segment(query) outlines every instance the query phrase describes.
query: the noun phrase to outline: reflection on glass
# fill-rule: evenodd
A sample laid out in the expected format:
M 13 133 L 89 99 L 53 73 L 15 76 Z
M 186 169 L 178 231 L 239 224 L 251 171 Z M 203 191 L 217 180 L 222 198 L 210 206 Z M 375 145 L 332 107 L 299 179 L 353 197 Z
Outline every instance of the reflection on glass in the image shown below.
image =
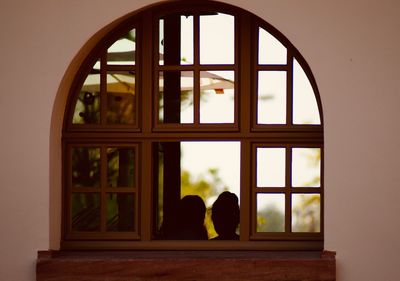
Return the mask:
M 107 74 L 107 122 L 110 124 L 134 124 L 136 115 L 135 92 L 135 74 L 128 71 L 109 71 Z
M 193 99 L 193 71 L 165 71 L 163 72 L 159 72 L 159 121 L 163 123 L 193 123 L 194 118 Z
M 194 42 L 193 27 L 193 16 L 188 16 L 179 16 L 180 24 L 180 34 L 174 30 L 173 37 L 169 40 L 175 40 L 180 42 L 180 64 L 182 65 L 193 64 L 194 59 L 193 58 L 193 52 L 194 48 L 193 46 Z M 159 23 L 159 64 L 164 66 L 165 62 L 164 60 L 165 44 L 165 32 L 164 34 L 165 26 L 165 20 L 160 18 Z
M 286 156 L 285 152 L 285 148 L 257 148 L 257 187 L 285 187 L 285 160 Z
M 72 223 L 71 227 L 73 231 L 100 231 L 100 193 L 72 193 L 71 204 L 72 208 L 71 212 L 72 218 Z
M 201 71 L 200 74 L 200 123 L 234 123 L 234 110 L 235 106 L 234 93 L 234 71 Z
M 258 55 L 259 53 L 258 62 L 260 64 L 286 64 L 287 60 L 287 49 L 273 36 L 265 30 L 263 28 L 259 28 L 259 38 Z
M 230 15 L 219 13 L 200 16 L 200 64 L 234 64 L 235 36 L 234 25 L 234 17 Z
M 108 177 L 108 187 L 135 187 L 135 169 L 134 165 L 135 161 L 135 153 L 134 149 L 130 148 L 107 148 L 107 154 L 108 168 L 107 173 Z
M 81 147 L 79 148 L 72 148 L 72 187 L 100 187 L 100 148 L 95 148 Z
M 162 142 L 154 146 L 156 154 L 158 158 L 158 179 L 156 192 L 157 194 L 156 228 L 159 229 L 164 224 L 173 226 L 176 222 L 175 209 L 180 199 L 188 195 L 196 195 L 202 198 L 207 208 L 205 222 L 206 227 L 210 238 L 217 236 L 211 218 L 211 208 L 218 195 L 224 191 L 229 191 L 236 194 L 240 199 L 240 142 L 222 141 L 209 142 L 211 141 L 187 141 L 183 142 Z M 161 234 L 160 239 L 166 239 Z
M 321 152 L 320 148 L 292 148 L 292 187 L 320 187 L 321 169 Z
M 317 102 L 314 91 L 308 78 L 303 69 L 294 58 L 293 65 L 293 124 L 321 124 Z
M 285 194 L 257 194 L 257 232 L 285 232 Z
M 107 64 L 112 65 L 135 65 L 136 36 L 134 28 L 133 30 L 129 31 L 126 35 L 120 38 L 116 41 L 108 48 L 107 53 Z
M 292 232 L 320 232 L 320 194 L 292 194 Z
M 257 121 L 258 124 L 286 124 L 286 72 L 280 71 L 259 71 L 258 76 Z
M 128 193 L 107 193 L 107 231 L 135 231 L 135 220 L 134 211 L 135 209 L 134 194 Z
M 86 78 L 83 84 L 80 92 L 77 98 L 74 111 L 72 123 L 75 124 L 98 124 L 100 121 L 100 61 L 97 61 L 93 68 Z

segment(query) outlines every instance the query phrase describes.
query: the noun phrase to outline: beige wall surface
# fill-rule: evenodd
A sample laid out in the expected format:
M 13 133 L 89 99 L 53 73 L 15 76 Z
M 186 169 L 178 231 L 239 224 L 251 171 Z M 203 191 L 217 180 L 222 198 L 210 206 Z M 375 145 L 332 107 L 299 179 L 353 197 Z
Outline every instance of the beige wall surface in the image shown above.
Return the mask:
M 326 204 L 325 217 L 325 249 L 337 251 L 337 273 L 339 281 L 397 281 L 400 277 L 399 255 L 400 251 L 399 233 L 400 195 L 399 151 L 400 137 L 399 113 L 400 95 L 399 87 L 400 45 L 400 1 L 394 0 L 335 0 L 224 0 L 230 3 L 248 10 L 261 17 L 282 32 L 299 50 L 308 62 L 315 76 L 320 92 L 324 108 L 326 152 L 325 167 Z M 60 155 L 60 132 L 66 98 L 65 91 L 80 57 L 87 48 L 79 51 L 97 31 L 126 14 L 154 2 L 150 0 L 91 0 L 81 1 L 59 0 L 26 1 L 21 0 L 2 0 L 0 4 L 0 189 L 0 280 L 19 281 L 35 280 L 34 267 L 37 250 L 57 249 L 59 241 L 61 172 Z

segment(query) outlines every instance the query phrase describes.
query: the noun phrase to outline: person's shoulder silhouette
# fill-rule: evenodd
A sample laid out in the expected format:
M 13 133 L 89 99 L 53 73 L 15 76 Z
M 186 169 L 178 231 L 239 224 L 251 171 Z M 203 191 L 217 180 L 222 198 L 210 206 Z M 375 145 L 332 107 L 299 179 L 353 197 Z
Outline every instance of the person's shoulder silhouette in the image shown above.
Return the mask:
M 239 235 L 235 233 L 239 223 L 240 217 L 240 211 L 238 203 L 238 197 L 233 193 L 226 191 L 219 195 L 217 199 L 214 203 L 212 207 L 212 219 L 215 229 L 218 234 L 219 235 L 212 240 L 239 240 Z

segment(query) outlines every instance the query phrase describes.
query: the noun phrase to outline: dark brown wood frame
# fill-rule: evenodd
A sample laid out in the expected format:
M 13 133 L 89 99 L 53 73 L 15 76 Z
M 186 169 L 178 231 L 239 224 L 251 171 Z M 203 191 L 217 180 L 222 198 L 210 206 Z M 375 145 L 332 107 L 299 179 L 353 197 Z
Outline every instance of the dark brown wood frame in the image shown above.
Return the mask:
M 211 1 L 192 0 L 167 2 L 139 12 L 123 22 L 119 26 L 100 41 L 83 63 L 71 87 L 67 104 L 63 130 L 63 234 L 61 244 L 61 249 L 137 249 L 226 250 L 322 250 L 324 233 L 323 222 L 324 205 L 323 144 L 323 118 L 321 101 L 316 83 L 308 64 L 294 46 L 276 29 L 261 19 L 241 9 L 232 6 Z M 152 146 L 153 142 L 182 141 L 187 140 L 235 140 L 241 142 L 241 194 L 240 241 L 161 241 L 153 240 L 152 227 L 152 188 L 153 184 L 152 167 Z M 136 143 L 140 149 L 138 195 L 138 232 L 130 235 L 120 234 L 98 235 L 72 234 L 69 229 L 69 197 L 70 191 L 67 181 L 69 170 L 68 152 L 70 146 L 124 146 Z M 293 147 L 321 147 L 321 186 L 318 190 L 299 189 L 291 192 L 289 185 L 285 189 L 286 193 L 305 192 L 313 192 L 321 195 L 321 233 L 281 233 L 277 234 L 265 233 L 254 233 L 254 185 L 254 149 L 255 145 L 266 146 Z M 235 122 L 231 124 L 199 124 L 199 112 L 195 109 L 195 124 L 158 124 L 156 99 L 153 97 L 158 90 L 158 72 L 166 70 L 189 70 L 194 71 L 195 82 L 201 70 L 235 70 Z M 194 64 L 181 66 L 158 65 L 158 27 L 157 20 L 164 15 L 170 13 L 191 14 L 196 16 L 209 11 L 217 11 L 235 16 L 235 65 L 199 65 L 199 22 L 195 19 L 194 46 Z M 106 108 L 104 78 L 107 70 L 125 70 L 134 71 L 136 75 L 136 124 L 127 126 L 119 125 L 107 125 L 104 120 Z M 257 109 L 257 74 L 258 70 L 278 70 L 287 72 L 287 125 L 261 125 L 256 123 Z M 83 81 L 90 71 L 90 67 L 100 57 L 102 61 L 101 122 L 97 125 L 78 125 L 71 122 L 75 103 Z M 292 83 L 294 58 L 299 62 L 306 74 L 313 88 L 320 113 L 321 125 L 294 125 L 292 121 Z M 288 49 L 286 65 L 259 65 L 257 59 L 258 27 L 262 27 L 276 37 Z M 136 37 L 138 41 L 134 66 L 105 65 L 107 47 L 132 28 L 136 28 Z M 199 92 L 199 87 L 195 85 L 195 97 Z M 198 100 L 194 103 L 198 106 Z

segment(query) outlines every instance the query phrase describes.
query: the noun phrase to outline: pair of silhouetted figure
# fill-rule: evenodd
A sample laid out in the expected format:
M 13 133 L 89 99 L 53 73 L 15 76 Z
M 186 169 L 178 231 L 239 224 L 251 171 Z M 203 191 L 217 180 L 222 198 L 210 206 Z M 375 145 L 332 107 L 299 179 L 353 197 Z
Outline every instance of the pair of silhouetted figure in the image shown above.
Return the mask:
M 206 207 L 202 199 L 196 195 L 189 195 L 182 198 L 179 203 L 175 225 L 172 232 L 164 233 L 164 238 L 167 239 L 190 240 L 208 240 L 208 235 L 204 223 Z M 237 196 L 233 193 L 227 191 L 220 194 L 212 207 L 212 218 L 215 230 L 219 235 L 212 240 L 238 240 L 240 236 L 236 234 L 236 230 L 239 223 L 239 208 Z

